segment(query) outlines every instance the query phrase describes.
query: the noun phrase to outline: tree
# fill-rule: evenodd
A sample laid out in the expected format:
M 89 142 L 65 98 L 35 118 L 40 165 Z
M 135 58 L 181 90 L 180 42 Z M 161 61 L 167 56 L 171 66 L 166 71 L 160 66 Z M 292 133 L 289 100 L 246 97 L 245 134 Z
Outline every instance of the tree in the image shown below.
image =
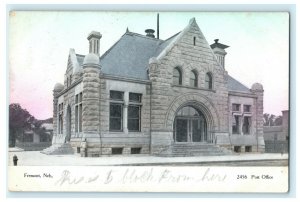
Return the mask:
M 264 126 L 277 126 L 282 125 L 282 116 L 276 116 L 272 114 L 265 113 L 264 115 L 263 113 L 264 121 Z
M 282 125 L 282 116 L 278 116 L 278 118 L 277 116 L 274 122 L 276 126 L 281 125 Z
M 14 147 L 17 138 L 20 137 L 24 130 L 32 127 L 32 125 L 36 120 L 27 110 L 22 108 L 19 103 L 14 103 L 9 105 L 9 145 L 10 147 Z

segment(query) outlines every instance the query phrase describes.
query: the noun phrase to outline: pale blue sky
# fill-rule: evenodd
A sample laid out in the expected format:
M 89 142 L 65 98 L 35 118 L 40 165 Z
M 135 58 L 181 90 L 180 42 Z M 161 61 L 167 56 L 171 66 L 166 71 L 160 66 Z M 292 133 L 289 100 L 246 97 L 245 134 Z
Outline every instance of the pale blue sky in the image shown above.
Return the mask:
M 156 29 L 156 13 L 152 12 L 137 13 L 133 12 L 19 12 L 10 14 L 9 37 L 9 57 L 11 89 L 11 102 L 18 102 L 38 118 L 47 118 L 52 116 L 52 94 L 53 86 L 58 82 L 62 83 L 67 64 L 69 49 L 74 48 L 77 54 L 88 54 L 88 46 L 87 35 L 93 30 L 101 32 L 100 53 L 102 54 L 116 42 L 124 33 L 127 27 L 133 32 L 144 34 L 144 30 L 148 28 Z M 198 24 L 210 45 L 217 37 L 220 43 L 228 45 L 225 67 L 229 74 L 250 88 L 253 83 L 258 82 L 264 84 L 265 94 L 264 112 L 281 115 L 281 110 L 288 110 L 289 30 L 289 18 L 288 13 L 271 12 L 267 13 L 251 12 L 167 12 L 160 12 L 160 38 L 165 39 L 182 30 L 188 23 L 191 18 L 195 17 Z

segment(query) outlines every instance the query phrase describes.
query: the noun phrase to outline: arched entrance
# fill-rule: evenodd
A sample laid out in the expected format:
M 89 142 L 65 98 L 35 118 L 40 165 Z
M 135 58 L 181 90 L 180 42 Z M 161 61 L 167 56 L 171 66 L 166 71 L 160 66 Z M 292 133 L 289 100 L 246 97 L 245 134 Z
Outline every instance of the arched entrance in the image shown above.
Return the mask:
M 66 131 L 66 135 L 65 142 L 69 142 L 71 138 L 71 108 L 69 104 L 67 108 L 66 123 L 67 124 Z
M 173 127 L 174 125 L 174 141 L 177 142 L 207 142 L 208 138 L 207 137 L 207 123 L 205 117 L 201 111 L 191 106 L 185 106 L 183 107 L 177 111 L 174 122 Z

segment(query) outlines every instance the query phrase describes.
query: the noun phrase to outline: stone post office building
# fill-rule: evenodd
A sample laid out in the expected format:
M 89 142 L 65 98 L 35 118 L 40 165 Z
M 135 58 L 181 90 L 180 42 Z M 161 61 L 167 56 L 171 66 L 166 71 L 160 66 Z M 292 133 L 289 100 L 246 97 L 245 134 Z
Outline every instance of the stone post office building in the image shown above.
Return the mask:
M 161 156 L 220 155 L 235 152 L 264 152 L 263 125 L 263 86 L 258 83 L 253 83 L 251 90 L 229 75 L 225 68 L 226 46 L 217 40 L 211 45 L 209 45 L 193 17 L 182 31 L 165 40 L 155 38 L 153 29 L 146 30 L 147 34 L 143 35 L 131 32 L 127 29 L 123 36 L 107 51 L 103 55 L 99 55 L 101 44 L 101 33 L 93 31 L 88 35 L 89 47 L 89 54 L 85 55 L 76 54 L 74 49 L 70 49 L 67 68 L 65 75 L 64 84 L 56 84 L 53 93 L 53 113 L 54 133 L 52 147 L 45 150 L 45 153 L 52 154 L 67 145 L 75 152 L 80 152 L 81 143 L 85 141 L 88 156 L 145 154 Z

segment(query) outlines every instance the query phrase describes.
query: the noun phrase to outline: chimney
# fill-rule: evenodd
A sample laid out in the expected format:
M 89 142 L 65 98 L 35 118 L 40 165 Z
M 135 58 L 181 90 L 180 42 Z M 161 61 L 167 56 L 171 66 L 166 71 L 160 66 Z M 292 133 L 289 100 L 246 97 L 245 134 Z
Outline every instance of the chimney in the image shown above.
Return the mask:
M 100 54 L 99 55 L 100 49 L 100 40 L 102 36 L 100 33 L 100 32 L 93 31 L 88 35 L 87 39 L 89 40 L 89 53 L 93 53 L 99 56 Z
M 214 39 L 215 43 L 211 45 L 210 46 L 214 53 L 218 61 L 223 68 L 225 68 L 225 55 L 228 53 L 224 50 L 229 47 L 229 46 L 219 43 L 219 39 Z
M 153 38 L 155 38 L 154 32 L 156 32 L 152 29 L 146 29 L 145 32 L 146 32 L 146 36 Z

